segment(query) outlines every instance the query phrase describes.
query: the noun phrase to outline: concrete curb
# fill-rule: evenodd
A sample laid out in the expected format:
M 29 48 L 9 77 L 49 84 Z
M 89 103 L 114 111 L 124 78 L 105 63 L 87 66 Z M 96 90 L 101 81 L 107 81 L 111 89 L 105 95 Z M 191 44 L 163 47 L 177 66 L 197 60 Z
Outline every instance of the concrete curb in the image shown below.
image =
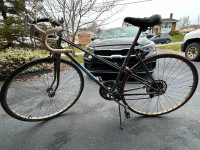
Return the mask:
M 164 53 L 168 53 L 177 54 L 185 57 L 185 53 L 180 51 L 176 51 L 169 49 L 158 49 L 156 50 Z
M 164 46 L 171 45 L 182 44 L 184 42 L 182 41 L 178 42 L 173 42 L 166 44 L 156 44 L 156 47 Z

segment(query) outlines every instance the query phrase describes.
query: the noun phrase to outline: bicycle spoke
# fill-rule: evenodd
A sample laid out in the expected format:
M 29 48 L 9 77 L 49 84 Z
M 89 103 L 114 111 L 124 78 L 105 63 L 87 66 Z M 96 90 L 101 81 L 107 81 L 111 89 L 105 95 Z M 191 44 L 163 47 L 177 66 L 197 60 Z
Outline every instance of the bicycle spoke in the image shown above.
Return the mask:
M 191 62 L 180 56 L 171 54 L 163 54 L 143 60 L 146 65 L 155 62 L 155 68 L 153 69 L 152 76 L 155 82 L 148 82 L 149 86 L 144 85 L 142 86 L 138 84 L 133 84 L 129 83 L 128 78 L 124 79 L 122 86 L 124 90 L 122 95 L 123 97 L 123 101 L 125 101 L 129 107 L 131 111 L 135 112 L 139 114 L 151 116 L 161 115 L 170 112 L 183 105 L 187 101 L 188 101 L 191 96 L 198 85 L 193 81 L 197 81 L 198 77 L 194 75 L 195 71 L 196 71 Z M 140 62 L 140 65 L 136 65 L 136 67 L 132 69 L 136 72 L 141 69 L 144 68 Z M 159 88 L 160 91 L 154 90 Z M 141 96 L 136 95 L 141 93 Z M 149 95 L 149 98 L 146 96 Z
M 71 63 L 62 60 L 61 64 L 60 77 L 60 83 L 55 93 L 53 93 L 54 87 L 58 84 L 55 82 L 51 90 L 50 87 L 54 80 L 54 63 L 51 61 L 47 61 L 51 58 L 45 58 L 44 60 L 38 61 L 33 62 L 32 65 L 27 66 L 24 70 L 20 70 L 17 75 L 14 76 L 14 79 L 11 80 L 11 84 L 9 84 L 9 89 L 7 92 L 7 97 L 6 102 L 9 107 L 10 111 L 16 117 L 22 120 L 44 120 L 55 116 L 65 111 L 71 107 L 75 103 L 81 92 L 83 86 L 81 77 L 83 78 L 80 71 Z M 33 73 L 29 73 L 29 70 L 33 70 L 38 67 L 39 68 L 44 68 L 46 69 L 38 72 L 36 71 Z

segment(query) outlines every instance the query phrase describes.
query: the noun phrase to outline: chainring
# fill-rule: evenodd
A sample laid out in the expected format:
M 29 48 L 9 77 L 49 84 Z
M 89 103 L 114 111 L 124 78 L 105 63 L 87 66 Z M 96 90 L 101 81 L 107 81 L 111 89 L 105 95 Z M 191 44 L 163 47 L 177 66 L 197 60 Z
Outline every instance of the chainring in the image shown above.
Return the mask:
M 111 97 L 110 93 L 109 95 L 108 92 L 106 91 L 101 87 L 99 89 L 100 96 L 101 95 L 104 99 L 109 100 L 113 100 L 114 99 L 112 95 Z M 114 83 L 114 81 L 107 81 L 102 84 L 106 87 L 107 87 L 110 91 Z
M 100 86 L 99 92 L 102 97 L 106 100 L 112 100 L 115 98 L 111 95 L 105 90 L 101 87 Z M 109 89 L 110 91 L 112 87 L 113 87 L 114 83 L 114 82 L 115 81 L 107 81 L 102 84 Z M 120 87 L 118 84 L 117 89 L 119 92 L 119 87 Z M 119 97 L 116 98 L 119 99 Z

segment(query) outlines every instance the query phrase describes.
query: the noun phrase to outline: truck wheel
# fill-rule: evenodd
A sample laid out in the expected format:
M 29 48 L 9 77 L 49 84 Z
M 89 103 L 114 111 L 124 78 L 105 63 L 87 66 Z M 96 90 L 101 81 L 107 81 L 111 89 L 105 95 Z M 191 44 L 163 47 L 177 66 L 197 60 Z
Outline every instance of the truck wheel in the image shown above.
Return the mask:
M 185 56 L 188 60 L 195 61 L 199 60 L 200 56 L 200 44 L 196 42 L 194 43 L 192 43 L 188 45 L 185 52 Z
M 168 38 L 165 42 L 166 44 L 170 43 L 170 40 Z

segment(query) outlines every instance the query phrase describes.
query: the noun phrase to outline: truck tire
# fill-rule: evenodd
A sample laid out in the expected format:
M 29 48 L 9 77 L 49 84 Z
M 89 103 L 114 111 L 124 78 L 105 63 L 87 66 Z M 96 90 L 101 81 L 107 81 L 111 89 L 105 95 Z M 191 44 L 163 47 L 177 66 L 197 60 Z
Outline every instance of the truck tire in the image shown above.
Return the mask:
M 185 56 L 188 60 L 195 61 L 199 60 L 200 56 L 200 44 L 196 42 L 194 43 L 192 43 L 188 45 L 185 52 Z
M 166 44 L 170 43 L 170 40 L 168 38 L 165 42 Z

